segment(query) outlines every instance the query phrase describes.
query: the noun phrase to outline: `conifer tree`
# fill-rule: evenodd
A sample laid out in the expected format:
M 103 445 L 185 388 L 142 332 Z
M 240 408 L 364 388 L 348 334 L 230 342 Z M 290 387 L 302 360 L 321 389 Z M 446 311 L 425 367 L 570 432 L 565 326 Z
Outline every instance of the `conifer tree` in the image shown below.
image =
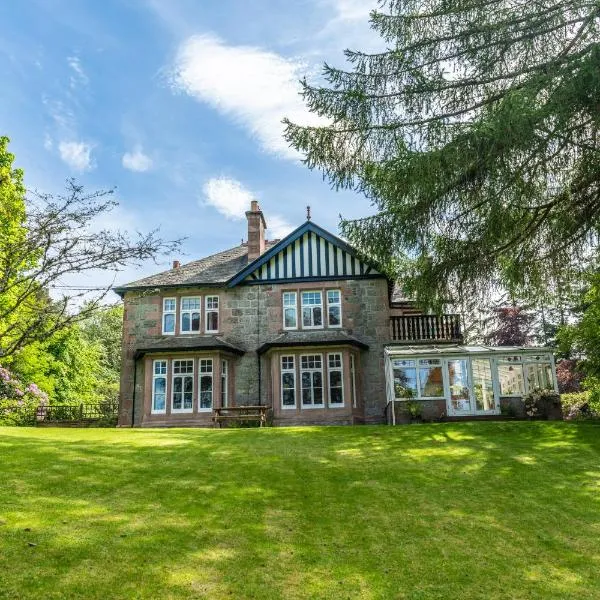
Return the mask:
M 286 139 L 305 156 L 307 167 L 321 170 L 333 186 L 361 191 L 374 203 L 375 215 L 358 220 L 341 222 L 343 233 L 354 245 L 377 260 L 390 276 L 401 276 L 404 288 L 425 305 L 438 308 L 452 297 L 479 294 L 488 297 L 499 286 L 516 295 L 533 297 L 570 269 L 581 270 L 595 252 L 600 224 L 600 36 L 600 3 L 595 0 L 383 0 L 371 16 L 371 25 L 387 47 L 377 54 L 346 50 L 347 68 L 324 67 L 324 84 L 303 83 L 303 94 L 308 108 L 326 119 L 322 127 L 301 127 L 286 120 Z

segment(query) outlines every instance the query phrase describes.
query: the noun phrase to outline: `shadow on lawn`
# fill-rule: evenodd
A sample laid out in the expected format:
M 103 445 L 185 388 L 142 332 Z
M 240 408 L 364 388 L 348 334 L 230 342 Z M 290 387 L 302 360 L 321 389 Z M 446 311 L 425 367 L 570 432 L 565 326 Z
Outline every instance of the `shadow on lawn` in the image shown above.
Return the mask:
M 131 430 L 102 433 L 21 430 L 17 435 L 0 435 L 1 518 L 6 521 L 0 546 L 9 598 L 236 597 L 480 598 L 484 584 L 487 597 L 525 597 L 564 598 L 587 593 L 600 583 L 595 531 L 600 533 L 597 517 L 600 449 L 600 426 L 533 423 L 462 423 L 405 427 L 317 428 L 211 431 L 189 430 Z

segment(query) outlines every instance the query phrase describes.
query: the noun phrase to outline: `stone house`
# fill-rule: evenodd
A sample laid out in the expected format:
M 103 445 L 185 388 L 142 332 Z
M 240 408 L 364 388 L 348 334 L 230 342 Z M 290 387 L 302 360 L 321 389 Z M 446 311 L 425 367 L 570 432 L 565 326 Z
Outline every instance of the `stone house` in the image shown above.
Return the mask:
M 212 426 L 214 409 L 247 405 L 269 406 L 274 424 L 347 424 L 397 422 L 406 418 L 405 403 L 418 402 L 424 418 L 494 415 L 510 405 L 517 415 L 522 409 L 521 397 L 532 388 L 557 388 L 553 358 L 550 351 L 538 348 L 495 348 L 463 345 L 458 314 L 423 315 L 410 300 L 402 298 L 397 287 L 345 242 L 308 220 L 282 240 L 266 240 L 267 220 L 254 200 L 247 214 L 247 242 L 211 256 L 182 265 L 175 261 L 172 269 L 116 288 L 125 305 L 119 421 L 120 426 Z

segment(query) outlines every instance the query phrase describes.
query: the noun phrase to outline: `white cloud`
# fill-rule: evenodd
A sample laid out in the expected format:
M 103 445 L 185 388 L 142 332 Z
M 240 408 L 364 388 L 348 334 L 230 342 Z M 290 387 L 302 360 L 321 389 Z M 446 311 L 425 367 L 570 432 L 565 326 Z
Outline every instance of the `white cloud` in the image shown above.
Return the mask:
M 141 146 L 136 146 L 133 152 L 126 152 L 122 158 L 122 165 L 127 169 L 138 172 L 145 172 L 152 168 L 153 162 L 149 156 L 143 152 Z
M 293 159 L 298 157 L 283 138 L 282 119 L 287 116 L 294 122 L 305 125 L 322 123 L 321 119 L 307 110 L 298 92 L 300 88 L 298 81 L 307 69 L 305 64 L 296 59 L 289 59 L 275 53 L 248 46 L 229 46 L 212 34 L 188 37 L 180 46 L 172 73 L 172 85 L 200 101 L 208 104 L 222 113 L 231 117 L 257 138 L 262 148 L 271 153 Z
M 339 19 L 350 21 L 353 20 L 368 20 L 370 12 L 372 9 L 376 8 L 376 3 L 373 1 L 370 2 L 366 0 L 330 0 L 333 7 L 336 12 Z
M 222 176 L 207 180 L 203 186 L 203 192 L 205 199 L 205 204 L 211 205 L 228 219 L 233 220 L 241 220 L 245 218 L 245 213 L 250 207 L 251 200 L 256 199 L 256 195 L 246 188 L 238 180 Z M 293 230 L 293 226 L 282 216 L 275 214 L 264 214 L 267 225 L 268 238 L 271 239 L 284 237 Z
M 89 78 L 85 72 L 83 68 L 80 59 L 77 57 L 73 56 L 71 57 L 67 57 L 67 62 L 69 66 L 72 70 L 73 74 L 70 78 L 70 84 L 71 88 L 75 88 L 79 84 L 86 86 L 89 82 Z
M 85 171 L 93 169 L 95 165 L 93 163 L 91 155 L 92 150 L 92 146 L 85 142 L 65 141 L 61 141 L 58 147 L 61 158 L 71 169 L 78 171 Z
M 207 203 L 215 208 L 228 219 L 237 220 L 244 218 L 245 212 L 249 209 L 251 200 L 255 198 L 250 191 L 243 187 L 239 181 L 225 177 L 220 177 L 207 180 L 203 186 L 203 192 Z
M 274 239 L 278 238 L 280 239 L 288 235 L 295 228 L 285 219 L 278 215 L 267 216 L 266 217 L 268 236 L 269 239 Z

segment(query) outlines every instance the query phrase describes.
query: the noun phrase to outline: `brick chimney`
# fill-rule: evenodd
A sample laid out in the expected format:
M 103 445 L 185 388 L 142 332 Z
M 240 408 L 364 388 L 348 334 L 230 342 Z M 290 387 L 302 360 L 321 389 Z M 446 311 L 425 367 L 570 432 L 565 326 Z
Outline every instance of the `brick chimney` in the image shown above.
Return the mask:
M 174 260 L 172 266 L 173 269 L 178 269 L 180 266 L 180 261 L 178 260 Z
M 265 250 L 265 230 L 267 227 L 263 214 L 256 200 L 252 200 L 250 210 L 246 212 L 248 227 L 248 262 L 252 262 L 262 254 Z

